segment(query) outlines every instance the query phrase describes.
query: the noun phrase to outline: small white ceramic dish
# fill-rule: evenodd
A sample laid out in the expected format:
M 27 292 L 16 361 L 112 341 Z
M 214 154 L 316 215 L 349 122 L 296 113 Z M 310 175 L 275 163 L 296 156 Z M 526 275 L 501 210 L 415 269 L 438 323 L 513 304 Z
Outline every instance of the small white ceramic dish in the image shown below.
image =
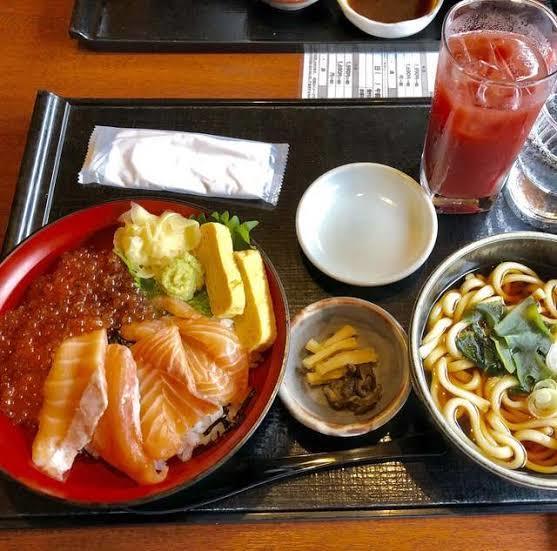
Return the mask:
M 291 324 L 290 349 L 283 382 L 278 393 L 290 413 L 300 422 L 309 428 L 326 435 L 346 437 L 361 435 L 377 429 L 394 417 L 407 400 L 410 390 L 409 366 L 407 337 L 403 329 L 391 315 L 376 305 L 363 300 L 349 297 L 340 297 L 322 300 L 310 305 L 299 312 Z M 372 410 L 360 416 L 348 411 L 337 411 L 331 408 L 319 387 L 312 388 L 305 381 L 299 370 L 302 360 L 306 356 L 305 345 L 310 338 L 322 339 L 329 336 L 345 324 L 351 324 L 358 330 L 360 342 L 375 347 L 379 357 L 375 373 L 377 382 L 382 388 L 382 398 Z
M 434 19 L 441 7 L 444 0 L 438 0 L 432 10 L 425 15 L 419 18 L 393 23 L 384 23 L 369 19 L 357 12 L 349 5 L 348 0 L 337 0 L 344 14 L 351 23 L 367 34 L 377 37 L 390 39 L 406 37 L 417 33 L 424 29 Z
M 317 2 L 319 0 L 282 0 L 284 1 L 276 0 L 263 0 L 263 2 L 268 4 L 277 9 L 288 11 L 297 11 Z
M 437 236 L 437 217 L 431 201 L 421 186 L 409 176 L 391 167 L 373 163 L 355 163 L 338 167 L 324 174 L 311 184 L 302 197 L 298 206 L 296 218 L 297 237 L 304 252 L 311 262 L 322 272 L 342 282 L 360 286 L 376 286 L 388 284 L 404 278 L 420 267 L 430 254 Z

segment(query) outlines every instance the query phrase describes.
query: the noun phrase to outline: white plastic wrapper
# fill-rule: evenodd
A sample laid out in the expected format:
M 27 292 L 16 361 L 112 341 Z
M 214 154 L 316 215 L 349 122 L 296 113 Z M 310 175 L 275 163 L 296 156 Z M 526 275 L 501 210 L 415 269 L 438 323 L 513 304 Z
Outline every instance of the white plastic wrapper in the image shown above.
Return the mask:
M 161 130 L 135 129 L 96 126 L 91 136 L 86 158 L 78 177 L 79 183 L 85 185 L 93 183 L 110 186 L 134 189 L 163 190 L 214 197 L 241 199 L 258 199 L 274 205 L 278 202 L 287 160 L 289 144 L 274 144 L 194 133 Z

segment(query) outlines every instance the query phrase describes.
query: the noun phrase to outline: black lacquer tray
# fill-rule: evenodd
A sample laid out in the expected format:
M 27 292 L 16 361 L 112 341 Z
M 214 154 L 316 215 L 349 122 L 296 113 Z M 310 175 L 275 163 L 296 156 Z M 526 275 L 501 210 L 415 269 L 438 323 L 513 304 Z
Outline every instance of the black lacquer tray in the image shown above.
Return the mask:
M 96 49 L 123 51 L 261 51 L 303 51 L 304 44 L 325 43 L 355 44 L 377 41 L 352 25 L 344 16 L 336 0 L 323 0 L 303 10 L 296 12 L 286 12 L 275 9 L 257 0 L 76 0 L 70 27 L 70 35 L 88 47 Z M 420 33 L 408 39 L 419 42 L 439 40 L 443 15 L 456 0 L 445 0 L 444 5 L 433 22 Z
M 75 210 L 105 200 L 132 196 L 124 190 L 77 184 L 77 174 L 83 161 L 90 134 L 95 124 L 171 129 L 200 132 L 274 142 L 288 142 L 291 146 L 286 176 L 278 207 L 269 210 L 256 203 L 193 198 L 167 193 L 166 197 L 187 199 L 209 209 L 228 208 L 242 217 L 261 219 L 256 237 L 277 268 L 287 292 L 291 314 L 310 303 L 330 295 L 351 295 L 374 301 L 387 309 L 407 328 L 414 298 L 427 276 L 444 257 L 467 242 L 495 233 L 529 228 L 516 218 L 501 197 L 491 213 L 471 216 L 439 216 L 439 237 L 431 257 L 419 271 L 401 282 L 381 288 L 357 288 L 335 282 L 316 271 L 303 256 L 296 242 L 294 220 L 297 203 L 306 187 L 320 174 L 338 165 L 356 161 L 371 161 L 393 165 L 416 178 L 429 106 L 424 100 L 285 102 L 66 99 L 44 92 L 38 95 L 4 246 L 4 253 L 46 223 Z M 195 510 L 164 517 L 176 521 L 305 518 L 353 516 L 420 515 L 446 513 L 540 511 L 557 510 L 557 493 L 529 490 L 495 478 L 450 449 L 446 455 L 417 461 L 397 461 L 325 471 L 262 487 Z M 397 440 L 409 434 L 432 429 L 417 399 L 412 394 L 405 408 L 380 433 L 352 439 L 337 439 L 313 434 L 291 418 L 277 399 L 266 419 L 240 453 L 214 477 L 191 489 L 150 507 L 162 509 L 186 506 L 218 491 L 223 480 L 250 458 L 262 460 L 304 453 L 321 452 L 372 445 L 385 436 Z M 160 515 L 140 516 L 121 510 L 99 512 L 74 508 L 31 494 L 15 483 L 0 480 L 0 526 L 87 523 L 161 519 Z M 424 453 L 441 443 L 441 436 L 436 433 L 422 444 Z M 370 231 L 382 231 L 370 222 Z
M 284 52 L 303 51 L 304 45 L 322 43 L 350 45 L 371 43 L 379 41 L 359 30 L 345 18 L 336 0 L 322 0 L 307 8 L 297 12 L 288 12 L 277 10 L 258 0 L 76 0 L 69 30 L 71 36 L 87 47 L 102 50 L 125 51 L 195 51 L 199 52 L 216 51 Z M 433 22 L 421 32 L 407 39 L 384 42 L 386 49 L 395 42 L 404 43 L 409 41 L 423 45 L 439 40 L 443 18 L 447 10 L 458 0 L 446 0 Z M 556 0 L 541 0 L 555 9 Z

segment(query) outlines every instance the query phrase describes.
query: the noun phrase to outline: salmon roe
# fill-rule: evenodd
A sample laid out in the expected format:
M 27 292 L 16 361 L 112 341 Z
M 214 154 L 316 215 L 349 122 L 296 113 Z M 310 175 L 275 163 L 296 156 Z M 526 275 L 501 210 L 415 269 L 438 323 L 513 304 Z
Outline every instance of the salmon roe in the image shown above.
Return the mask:
M 109 332 L 109 338 L 114 337 L 122 324 L 156 318 L 156 312 L 149 302 L 135 286 L 129 272 L 112 251 L 87 246 L 64 254 L 53 271 L 38 278 L 28 290 L 20 306 L 0 317 L 0 410 L 18 423 L 36 424 L 43 397 L 43 385 L 52 364 L 54 352 L 64 339 L 103 328 Z

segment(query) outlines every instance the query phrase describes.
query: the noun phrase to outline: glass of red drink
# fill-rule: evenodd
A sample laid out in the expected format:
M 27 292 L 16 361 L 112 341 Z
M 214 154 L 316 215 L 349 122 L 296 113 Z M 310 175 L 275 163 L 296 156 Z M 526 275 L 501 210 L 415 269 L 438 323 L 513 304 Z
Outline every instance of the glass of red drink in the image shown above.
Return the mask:
M 508 173 L 554 84 L 557 67 L 557 17 L 536 0 L 464 0 L 453 7 L 445 17 L 434 92 L 421 166 L 421 183 L 429 192 L 439 213 L 473 213 L 488 210 L 501 190 Z

